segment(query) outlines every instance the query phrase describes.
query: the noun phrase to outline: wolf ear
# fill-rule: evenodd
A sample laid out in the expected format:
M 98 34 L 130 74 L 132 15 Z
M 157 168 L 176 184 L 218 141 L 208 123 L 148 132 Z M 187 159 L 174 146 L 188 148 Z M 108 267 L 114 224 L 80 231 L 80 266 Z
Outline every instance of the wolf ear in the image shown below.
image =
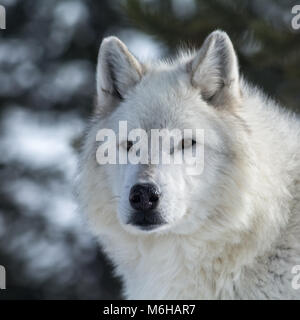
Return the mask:
M 122 100 L 127 91 L 137 83 L 140 81 L 143 72 L 143 68 L 139 61 L 130 53 L 125 44 L 115 37 L 107 37 L 102 42 L 99 50 L 96 77 L 98 104 L 102 105 L 106 105 L 112 102 L 113 99 L 117 99 Z
M 240 93 L 239 86 L 239 76 L 237 56 L 236 55 L 231 40 L 225 32 L 219 31 L 215 31 L 206 38 L 203 45 L 195 57 L 191 62 L 189 66 L 192 76 L 191 81 L 193 86 L 200 89 L 202 97 L 207 101 L 214 105 L 218 106 L 224 103 L 224 99 L 229 99 L 238 98 Z

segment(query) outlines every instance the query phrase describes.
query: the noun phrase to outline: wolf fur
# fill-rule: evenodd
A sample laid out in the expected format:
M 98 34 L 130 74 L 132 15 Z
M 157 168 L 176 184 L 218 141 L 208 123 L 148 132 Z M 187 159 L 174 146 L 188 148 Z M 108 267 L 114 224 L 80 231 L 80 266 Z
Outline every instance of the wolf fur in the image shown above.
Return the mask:
M 180 53 L 173 61 L 141 62 L 131 54 L 123 43 L 115 37 L 104 38 L 100 47 L 97 70 L 97 106 L 86 137 L 82 153 L 78 186 L 81 208 L 86 214 L 91 227 L 124 283 L 124 297 L 128 299 L 300 299 L 300 291 L 292 287 L 293 276 L 292 268 L 300 263 L 300 121 L 295 115 L 286 111 L 257 88 L 246 82 L 240 75 L 237 58 L 230 39 L 225 32 L 216 31 L 208 36 L 200 50 Z M 187 176 L 184 165 L 178 168 L 155 165 L 99 165 L 96 160 L 96 132 L 102 128 L 111 128 L 116 131 L 119 120 L 127 120 L 129 128 L 141 128 L 148 130 L 155 128 L 202 128 L 205 132 L 203 173 L 198 176 Z M 148 232 L 126 225 L 126 219 L 130 213 L 128 201 L 128 193 L 131 186 L 140 181 L 153 181 L 161 186 L 163 196 L 160 209 L 168 222 L 165 227 Z

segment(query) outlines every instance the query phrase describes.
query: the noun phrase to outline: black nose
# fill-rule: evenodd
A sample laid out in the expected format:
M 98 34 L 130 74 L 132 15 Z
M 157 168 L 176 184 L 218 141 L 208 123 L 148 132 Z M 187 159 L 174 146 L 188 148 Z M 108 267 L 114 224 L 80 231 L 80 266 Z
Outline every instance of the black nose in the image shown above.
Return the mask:
M 151 210 L 156 208 L 158 204 L 160 193 L 158 187 L 153 184 L 147 183 L 143 184 L 137 184 L 132 187 L 130 191 L 129 200 L 131 205 L 133 209 L 143 211 Z

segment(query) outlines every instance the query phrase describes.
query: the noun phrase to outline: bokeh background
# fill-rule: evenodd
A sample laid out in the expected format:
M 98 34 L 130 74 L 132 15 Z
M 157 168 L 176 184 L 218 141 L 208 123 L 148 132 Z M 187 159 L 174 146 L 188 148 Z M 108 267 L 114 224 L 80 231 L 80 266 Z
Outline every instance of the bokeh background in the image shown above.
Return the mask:
M 7 274 L 7 290 L 0 290 L 0 299 L 120 299 L 120 281 L 113 276 L 111 263 L 105 258 L 95 240 L 90 234 L 81 213 L 76 210 L 76 198 L 73 191 L 79 147 L 86 123 L 93 109 L 95 90 L 95 66 L 100 41 L 105 35 L 116 35 L 124 41 L 132 52 L 142 60 L 159 58 L 174 54 L 179 46 L 200 46 L 207 34 L 217 28 L 227 31 L 235 44 L 239 57 L 242 73 L 288 108 L 296 112 L 300 111 L 300 32 L 291 28 L 291 9 L 298 1 L 246 0 L 242 1 L 202 0 L 118 0 L 114 1 L 104 0 L 0 0 L 0 4 L 6 7 L 6 30 L 0 30 L 0 265 L 5 266 Z

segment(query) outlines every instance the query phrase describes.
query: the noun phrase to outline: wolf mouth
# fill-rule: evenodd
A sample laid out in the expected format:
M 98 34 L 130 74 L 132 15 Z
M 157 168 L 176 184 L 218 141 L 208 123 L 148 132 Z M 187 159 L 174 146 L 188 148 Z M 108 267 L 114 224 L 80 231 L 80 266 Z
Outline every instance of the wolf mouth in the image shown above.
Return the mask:
M 127 224 L 135 226 L 143 230 L 149 231 L 157 228 L 167 223 L 161 216 L 158 212 L 148 211 L 138 211 L 133 213 Z

